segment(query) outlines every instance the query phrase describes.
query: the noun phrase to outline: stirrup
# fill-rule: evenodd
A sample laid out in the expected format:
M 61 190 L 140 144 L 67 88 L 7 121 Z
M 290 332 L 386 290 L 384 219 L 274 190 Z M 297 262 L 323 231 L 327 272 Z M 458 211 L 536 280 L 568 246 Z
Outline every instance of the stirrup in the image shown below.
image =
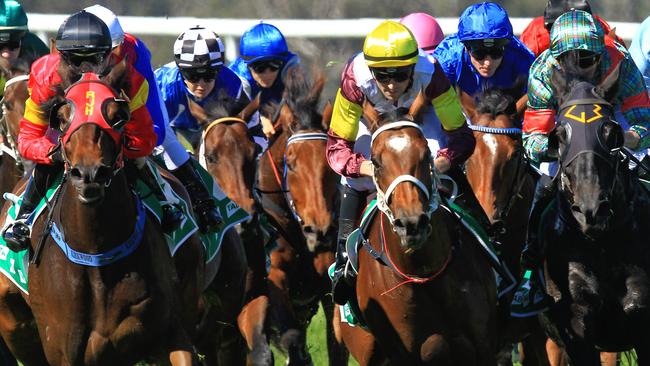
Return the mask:
M 219 231 L 223 223 L 223 220 L 217 209 L 212 201 L 202 201 L 204 202 L 199 202 L 194 206 L 194 210 L 196 218 L 198 222 L 199 228 L 202 233 L 215 232 Z
M 167 202 L 161 202 L 161 208 L 162 212 L 161 225 L 162 230 L 166 233 L 169 234 L 178 229 L 180 226 L 184 218 L 184 215 L 182 211 L 172 204 Z
M 31 231 L 28 225 L 22 220 L 17 220 L 8 226 L 2 233 L 3 238 L 8 248 L 14 252 L 19 252 L 28 249 L 30 245 L 31 241 Z

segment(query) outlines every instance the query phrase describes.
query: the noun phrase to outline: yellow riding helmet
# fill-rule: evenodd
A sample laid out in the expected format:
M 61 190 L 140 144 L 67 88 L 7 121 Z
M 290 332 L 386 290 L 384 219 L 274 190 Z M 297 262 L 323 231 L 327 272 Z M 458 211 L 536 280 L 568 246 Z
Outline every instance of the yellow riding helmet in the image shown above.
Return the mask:
M 364 42 L 363 51 L 366 64 L 370 67 L 401 67 L 415 64 L 418 60 L 418 47 L 416 39 L 407 27 L 395 21 L 389 20 L 383 22 L 371 32 L 367 36 Z

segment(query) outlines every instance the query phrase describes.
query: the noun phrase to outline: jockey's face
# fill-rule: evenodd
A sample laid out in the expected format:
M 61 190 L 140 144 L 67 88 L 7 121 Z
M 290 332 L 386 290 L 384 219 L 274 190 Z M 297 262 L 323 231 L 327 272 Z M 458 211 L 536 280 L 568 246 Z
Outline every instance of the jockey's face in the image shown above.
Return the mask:
M 269 88 L 273 85 L 279 74 L 280 70 L 282 66 L 282 61 L 276 60 L 265 60 L 263 61 L 256 62 L 248 65 L 249 70 L 253 78 L 261 88 Z
M 470 56 L 471 63 L 480 75 L 481 76 L 487 78 L 492 77 L 502 62 L 503 59 L 504 47 L 492 47 L 488 48 L 467 49 Z
M 407 67 L 391 68 L 372 68 L 370 69 L 378 88 L 387 100 L 395 102 L 405 93 L 412 81 L 413 66 L 405 66 Z
M 21 41 L 10 41 L 4 42 L 0 42 L 0 56 L 10 61 L 15 61 L 18 57 L 20 51 Z
M 211 93 L 215 86 L 217 77 L 219 73 L 220 69 L 201 68 L 199 69 L 181 69 L 180 71 L 186 86 L 195 97 L 199 99 L 203 99 Z

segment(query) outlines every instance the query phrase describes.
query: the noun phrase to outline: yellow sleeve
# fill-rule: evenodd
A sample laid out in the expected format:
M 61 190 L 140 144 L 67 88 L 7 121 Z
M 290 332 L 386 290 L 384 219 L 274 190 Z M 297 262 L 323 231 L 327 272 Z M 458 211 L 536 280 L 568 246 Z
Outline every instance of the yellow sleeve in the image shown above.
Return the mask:
M 38 104 L 33 101 L 31 97 L 26 100 L 25 107 L 24 118 L 30 122 L 37 125 L 48 125 L 49 122 L 43 111 Z
M 448 131 L 451 131 L 461 127 L 465 124 L 466 120 L 464 115 L 458 98 L 454 89 L 451 86 L 448 90 L 432 100 L 432 104 L 439 119 L 444 129 Z
M 147 101 L 149 90 L 149 86 L 147 80 L 143 80 L 136 94 L 131 100 L 129 104 L 130 110 L 132 112 L 145 105 Z
M 359 121 L 362 115 L 362 106 L 352 102 L 345 98 L 341 93 L 341 89 L 339 88 L 335 99 L 330 127 L 332 131 L 342 138 L 349 141 L 355 141 L 358 131 L 358 127 Z

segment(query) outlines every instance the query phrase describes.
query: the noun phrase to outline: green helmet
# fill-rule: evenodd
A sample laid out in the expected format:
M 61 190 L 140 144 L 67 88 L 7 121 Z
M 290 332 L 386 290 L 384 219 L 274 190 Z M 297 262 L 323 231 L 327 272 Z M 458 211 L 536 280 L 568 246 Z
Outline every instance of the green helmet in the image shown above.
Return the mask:
M 27 16 L 20 3 L 14 0 L 3 0 L 0 4 L 0 42 L 4 42 L 12 40 L 19 40 L 24 36 L 28 29 L 27 26 Z

